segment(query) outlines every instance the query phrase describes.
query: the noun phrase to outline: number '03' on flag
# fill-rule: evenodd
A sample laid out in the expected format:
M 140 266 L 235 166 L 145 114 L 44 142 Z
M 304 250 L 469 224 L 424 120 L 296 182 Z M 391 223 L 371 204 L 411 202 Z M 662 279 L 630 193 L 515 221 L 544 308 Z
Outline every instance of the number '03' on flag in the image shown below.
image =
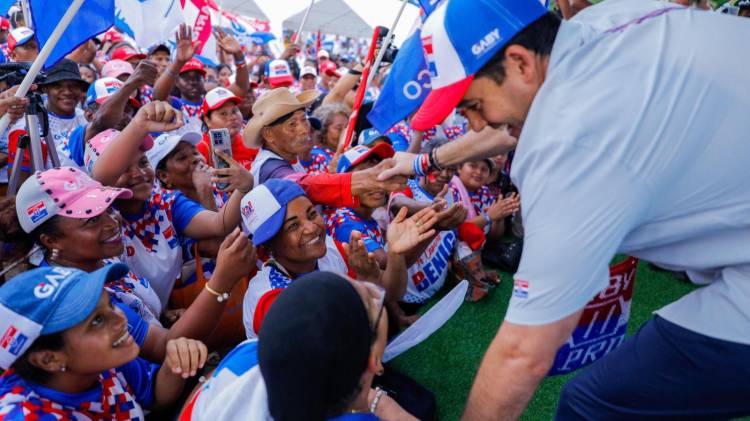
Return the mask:
M 417 30 L 403 44 L 391 68 L 390 72 L 372 109 L 368 115 L 368 119 L 379 132 L 384 133 L 419 107 L 426 98 L 430 91 L 430 77 L 422 47 L 422 41 L 420 37 L 421 31 Z
M 54 47 L 44 65 L 45 69 L 49 68 L 86 41 L 110 28 L 114 24 L 115 8 L 115 0 L 84 0 L 80 8 Z M 62 17 L 71 5 L 74 0 L 29 0 L 35 33 L 41 50 L 48 41 Z

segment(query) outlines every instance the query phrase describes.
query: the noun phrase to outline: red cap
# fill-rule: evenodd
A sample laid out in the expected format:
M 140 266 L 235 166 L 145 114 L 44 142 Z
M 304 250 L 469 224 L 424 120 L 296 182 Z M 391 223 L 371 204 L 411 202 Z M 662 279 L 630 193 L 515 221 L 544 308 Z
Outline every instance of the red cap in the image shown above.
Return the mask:
M 204 76 L 206 75 L 205 66 L 201 61 L 195 58 L 192 58 L 181 68 L 179 73 L 182 74 L 186 72 L 194 70 L 200 72 Z
M 284 87 L 290 87 L 294 82 L 294 78 L 292 75 L 289 65 L 285 60 L 278 59 L 270 62 L 268 70 L 268 81 L 271 88 Z
M 333 61 L 328 60 L 321 63 L 321 67 L 320 72 L 335 77 L 340 78 L 341 74 L 338 70 L 337 66 L 336 65 Z
M 129 46 L 123 46 L 116 49 L 113 53 L 111 57 L 112 60 L 121 60 L 126 61 L 132 58 L 144 59 L 146 58 L 146 54 L 141 53 Z
M 205 116 L 209 111 L 216 110 L 228 102 L 232 102 L 239 105 L 243 100 L 227 89 L 221 87 L 217 87 L 208 92 L 205 96 L 202 106 L 202 112 Z
M 116 43 L 124 41 L 124 38 L 121 33 L 120 33 L 113 28 L 109 30 L 103 35 L 102 42 L 107 42 Z
M 1 17 L 0 18 L 0 31 L 9 31 L 10 29 L 10 23 L 8 19 Z
M 453 84 L 438 89 L 432 90 L 411 120 L 410 127 L 415 130 L 425 131 L 443 122 L 446 118 L 458 104 L 468 89 L 473 79 L 473 75 Z

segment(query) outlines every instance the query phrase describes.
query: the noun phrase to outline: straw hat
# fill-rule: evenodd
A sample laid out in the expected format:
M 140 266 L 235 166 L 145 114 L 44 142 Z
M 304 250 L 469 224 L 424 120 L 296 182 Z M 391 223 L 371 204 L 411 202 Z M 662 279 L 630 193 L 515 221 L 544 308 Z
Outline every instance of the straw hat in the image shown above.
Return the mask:
M 252 148 L 258 148 L 262 146 L 262 141 L 260 135 L 261 130 L 277 119 L 289 113 L 306 108 L 316 100 L 319 96 L 320 92 L 313 90 L 307 90 L 296 96 L 288 88 L 277 88 L 264 93 L 252 107 L 253 116 L 244 129 L 243 136 L 245 145 Z

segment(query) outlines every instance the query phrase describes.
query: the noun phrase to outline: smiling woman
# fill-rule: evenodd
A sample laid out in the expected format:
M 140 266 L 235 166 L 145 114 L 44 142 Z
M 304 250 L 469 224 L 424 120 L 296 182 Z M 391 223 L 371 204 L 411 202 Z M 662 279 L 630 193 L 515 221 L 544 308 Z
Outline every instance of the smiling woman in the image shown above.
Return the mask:
M 0 288 L 0 301 L 3 311 L 0 329 L 6 332 L 0 352 L 0 368 L 6 371 L 0 377 L 0 411 L 6 419 L 48 418 L 51 410 L 62 419 L 144 419 L 143 410 L 168 405 L 179 397 L 186 377 L 179 373 L 195 374 L 205 363 L 207 351 L 203 343 L 183 338 L 170 341 L 165 346 L 171 350 L 162 367 L 138 358 L 139 346 L 128 331 L 128 320 L 103 288 L 105 284 L 123 276 L 129 270 L 123 264 L 113 264 L 90 273 L 74 269 L 54 267 L 38 268 L 19 275 Z M 40 294 L 40 287 L 52 293 Z
M 13 256 L 25 256 L 35 243 L 41 245 L 44 251 L 41 266 L 66 267 L 93 273 L 111 261 L 127 255 L 120 224 L 121 217 L 111 209 L 116 200 L 129 200 L 134 195 L 130 189 L 105 187 L 77 169 L 64 167 L 37 173 L 22 185 L 16 197 L 4 198 L 0 203 L 0 240 L 9 245 Z M 107 280 L 104 286 L 118 307 L 125 312 L 131 333 L 140 347 L 143 356 L 153 360 L 163 360 L 166 343 L 171 339 L 183 336 L 204 339 L 214 330 L 224 310 L 224 303 L 218 301 L 207 291 L 203 291 L 186 310 L 183 316 L 168 329 L 162 327 L 159 318 L 164 308 L 150 280 L 127 270 L 123 276 Z M 240 252 L 218 259 L 212 280 L 214 287 L 220 290 L 230 289 L 249 270 L 248 266 L 254 259 L 251 254 L 252 248 L 246 238 L 240 236 L 238 231 L 229 235 L 221 246 L 222 250 L 232 243 Z
M 323 219 L 298 185 L 288 180 L 272 179 L 255 188 L 242 199 L 241 211 L 244 223 L 257 246 L 265 245 L 271 257 L 251 281 L 244 299 L 243 310 L 243 320 L 248 338 L 257 337 L 265 313 L 281 291 L 288 287 L 295 279 L 307 273 L 324 270 L 340 273 L 348 273 L 348 268 L 339 250 L 331 238 L 326 235 Z

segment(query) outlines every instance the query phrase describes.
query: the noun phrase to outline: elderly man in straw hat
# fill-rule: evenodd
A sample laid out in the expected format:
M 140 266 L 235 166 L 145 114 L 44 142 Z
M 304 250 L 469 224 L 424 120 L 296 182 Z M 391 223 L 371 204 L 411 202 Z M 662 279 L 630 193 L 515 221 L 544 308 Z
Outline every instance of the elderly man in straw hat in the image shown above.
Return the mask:
M 366 170 L 349 173 L 308 175 L 298 162 L 297 157 L 310 143 L 310 125 L 305 109 L 319 97 L 319 92 L 312 90 L 305 91 L 296 96 L 288 89 L 282 87 L 265 92 L 253 106 L 253 117 L 244 129 L 244 143 L 251 148 L 258 148 L 259 152 L 250 170 L 257 186 L 272 178 L 281 178 L 290 179 L 298 183 L 314 203 L 337 207 L 357 207 L 358 195 L 372 191 L 399 191 L 405 187 L 405 178 L 401 177 L 383 182 L 376 180 L 378 174 L 392 165 L 387 159 L 377 166 Z

